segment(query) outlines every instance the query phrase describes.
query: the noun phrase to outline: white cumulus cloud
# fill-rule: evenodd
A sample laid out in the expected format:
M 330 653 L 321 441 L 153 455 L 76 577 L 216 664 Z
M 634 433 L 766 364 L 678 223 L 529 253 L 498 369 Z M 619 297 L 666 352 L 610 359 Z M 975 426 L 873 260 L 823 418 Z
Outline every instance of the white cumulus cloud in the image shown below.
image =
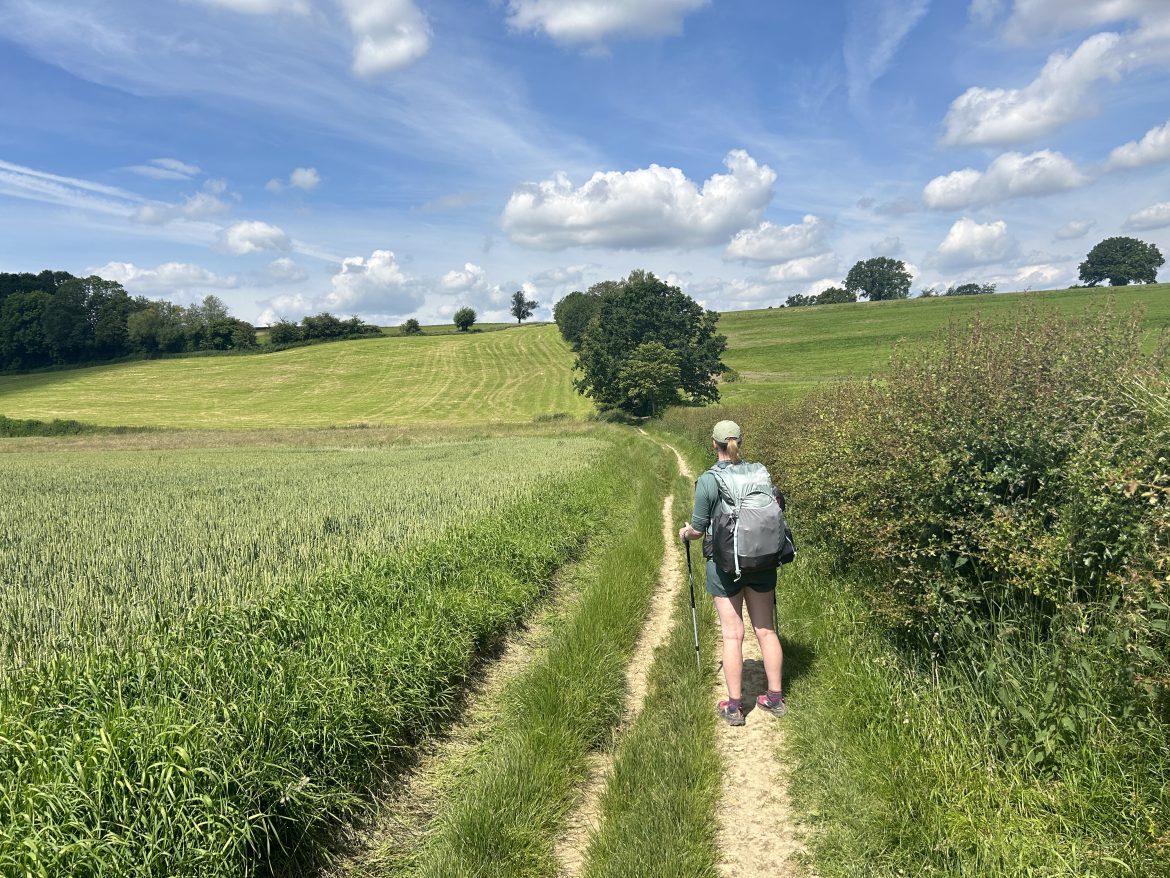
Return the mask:
M 422 298 L 398 264 L 394 252 L 387 250 L 375 250 L 369 258 L 350 257 L 343 260 L 340 270 L 332 278 L 331 289 L 322 302 L 326 309 L 346 313 L 388 316 L 407 315 L 421 304 Z
M 938 264 L 948 266 L 982 265 L 1011 258 L 1018 252 L 1018 242 L 1008 234 L 1006 222 L 1002 220 L 981 224 L 965 216 L 954 223 L 937 249 Z
M 1138 141 L 1132 141 L 1116 148 L 1111 153 L 1106 163 L 1107 170 L 1132 169 L 1170 160 L 1170 121 L 1164 125 L 1151 129 Z
M 171 295 L 196 293 L 204 288 L 231 289 L 238 286 L 238 278 L 234 275 L 221 276 L 200 266 L 188 263 L 168 262 L 153 268 L 140 267 L 129 262 L 110 262 L 103 266 L 86 270 L 89 274 L 120 283 L 132 293 Z
M 265 250 L 287 250 L 290 245 L 289 238 L 283 230 L 276 226 L 260 221 L 242 221 L 223 229 L 220 234 L 220 243 L 228 252 L 238 255 L 242 255 Z
M 321 184 L 321 178 L 317 170 L 313 167 L 297 167 L 290 173 L 287 183 L 283 180 L 278 178 L 269 179 L 265 187 L 269 192 L 280 193 L 286 188 L 296 188 L 306 191 L 311 191 Z
M 1070 220 L 1055 231 L 1054 237 L 1059 240 L 1074 240 L 1082 237 L 1090 231 L 1096 224 L 1096 220 Z
M 711 0 L 508 0 L 508 23 L 517 30 L 542 31 L 555 40 L 566 43 L 600 43 L 608 36 L 649 36 L 675 34 L 681 31 L 683 19 L 689 14 L 707 5 Z
M 298 283 L 309 277 L 306 270 L 288 257 L 280 257 L 269 263 L 265 271 L 265 279 L 271 283 Z
M 779 226 L 766 221 L 757 227 L 738 231 L 728 246 L 724 258 L 761 263 L 775 263 L 820 253 L 826 249 L 825 239 L 828 225 L 817 216 L 810 214 L 804 216 L 801 223 Z
M 830 252 L 817 255 L 793 259 L 770 267 L 765 274 L 767 281 L 775 283 L 810 280 L 819 276 L 827 275 L 838 267 L 838 260 L 835 253 Z
M 946 116 L 943 142 L 950 145 L 999 145 L 1023 142 L 1046 134 L 1071 121 L 1093 112 L 1093 105 L 1089 98 L 1089 87 L 1102 78 L 1117 79 L 1127 61 L 1125 53 L 1119 50 L 1121 35 L 1105 32 L 1086 39 L 1071 55 L 1056 53 L 1051 56 L 1036 79 L 1026 87 L 1013 89 L 973 87 L 954 100 Z
M 758 164 L 745 150 L 732 150 L 723 161 L 730 173 L 713 175 L 699 187 L 678 169 L 657 166 L 626 172 L 597 172 L 580 187 L 575 187 L 564 173 L 553 179 L 521 186 L 511 196 L 500 219 L 505 232 L 516 243 L 543 249 L 559 249 L 578 245 L 622 249 L 663 247 L 692 248 L 724 242 L 738 230 L 758 222 L 771 197 L 776 174 L 769 166 Z
M 1027 155 L 1016 152 L 1005 153 L 996 158 L 984 172 L 969 168 L 934 178 L 924 188 L 923 199 L 926 206 L 935 209 L 959 209 L 1026 196 L 1035 196 L 1077 188 L 1088 183 L 1088 177 L 1070 160 L 1061 153 L 1049 150 L 1042 150 Z
M 231 206 L 210 191 L 202 191 L 192 195 L 177 204 L 155 203 L 143 205 L 134 212 L 132 219 L 136 222 L 149 225 L 161 225 L 176 219 L 201 220 L 225 215 L 231 212 Z
M 412 0 L 338 0 L 345 13 L 355 40 L 353 70 L 359 76 L 367 77 L 403 68 L 415 62 L 429 50 L 431 30 L 426 18 Z
M 1137 211 L 1129 216 L 1124 223 L 1125 229 L 1140 230 L 1146 230 L 1162 228 L 1170 225 L 1170 201 L 1158 203 Z
M 448 292 L 462 292 L 481 287 L 486 283 L 484 268 L 468 261 L 462 269 L 448 271 L 441 277 L 439 282 L 442 289 Z
M 1117 22 L 1137 20 L 1145 27 L 1155 26 L 1170 17 L 1170 9 L 1164 0 L 1016 0 L 1011 15 L 1005 27 L 1006 36 L 1015 41 L 1024 42 Z

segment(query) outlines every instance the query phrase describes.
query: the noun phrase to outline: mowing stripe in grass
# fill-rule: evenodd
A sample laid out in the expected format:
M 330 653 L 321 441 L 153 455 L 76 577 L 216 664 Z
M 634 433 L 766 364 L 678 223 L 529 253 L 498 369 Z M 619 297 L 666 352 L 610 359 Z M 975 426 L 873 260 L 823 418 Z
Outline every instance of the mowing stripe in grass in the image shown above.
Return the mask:
M 451 716 L 469 662 L 535 599 L 553 571 L 580 548 L 583 536 L 596 528 L 599 512 L 620 503 L 631 487 L 624 450 L 640 441 L 621 439 L 600 465 L 549 486 L 541 501 L 519 504 L 494 519 L 447 532 L 442 541 L 351 574 L 327 576 L 236 609 L 200 608 L 131 655 L 88 654 L 18 673 L 0 682 L 0 875 L 243 876 L 291 871 L 322 858 L 337 823 L 368 807 L 367 792 L 383 768 Z M 605 643 L 595 643 L 595 656 L 580 655 L 589 665 L 605 665 Z M 633 460 L 654 473 L 662 464 L 639 450 Z M 554 691 L 532 690 L 536 697 L 556 697 Z M 604 717 L 609 705 L 597 702 L 595 711 Z M 577 627 L 592 627 L 590 614 Z
M 709 698 L 711 661 L 717 637 L 710 601 L 702 601 L 700 619 L 704 659 L 702 672 L 695 665 L 688 593 L 684 588 L 675 604 L 675 623 L 667 643 L 658 651 L 651 671 L 649 692 L 640 715 L 618 744 L 613 772 L 601 802 L 601 826 L 589 845 L 584 873 L 587 878 L 714 878 L 718 856 L 715 838 L 715 810 L 720 788 L 720 767 L 714 744 L 714 717 Z M 675 518 L 681 518 L 690 507 L 694 488 L 687 479 L 679 477 L 673 483 Z M 705 567 L 701 564 L 695 566 L 695 588 L 703 595 Z
M 489 747 L 483 749 L 435 820 L 423 845 L 398 873 L 420 878 L 553 876 L 556 872 L 554 841 L 587 773 L 589 752 L 605 742 L 621 716 L 626 665 L 647 609 L 662 550 L 660 499 L 673 463 L 657 445 L 637 439 L 637 446 L 627 451 L 621 463 L 638 500 L 630 509 L 616 508 L 608 518 L 609 543 L 597 560 L 595 577 L 589 581 L 555 641 L 503 694 L 505 706 Z

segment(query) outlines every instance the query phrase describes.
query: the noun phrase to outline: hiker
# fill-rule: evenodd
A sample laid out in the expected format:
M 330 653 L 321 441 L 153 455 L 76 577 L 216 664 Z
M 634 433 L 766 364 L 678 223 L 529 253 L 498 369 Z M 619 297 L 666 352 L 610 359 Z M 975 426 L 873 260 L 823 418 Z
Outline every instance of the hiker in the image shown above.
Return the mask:
M 717 463 L 697 480 L 692 519 L 679 531 L 680 539 L 687 541 L 704 537 L 707 591 L 713 596 L 722 631 L 722 662 L 729 698 L 718 703 L 717 710 L 721 718 L 734 726 L 744 726 L 742 683 L 744 623 L 742 614 L 745 601 L 763 658 L 767 681 L 767 692 L 758 696 L 755 706 L 777 717 L 784 715 L 787 709 L 782 690 L 782 651 L 773 616 L 773 604 L 777 578 L 776 568 L 741 571 L 737 579 L 736 570 L 726 571 L 715 561 L 715 520 L 720 497 L 720 479 L 726 482 L 735 476 L 761 472 L 767 475 L 759 465 L 742 463 L 740 455 L 741 429 L 734 421 L 723 420 L 716 424 L 712 433 L 712 444 L 718 458 Z M 775 502 L 783 506 L 782 495 L 771 487 Z

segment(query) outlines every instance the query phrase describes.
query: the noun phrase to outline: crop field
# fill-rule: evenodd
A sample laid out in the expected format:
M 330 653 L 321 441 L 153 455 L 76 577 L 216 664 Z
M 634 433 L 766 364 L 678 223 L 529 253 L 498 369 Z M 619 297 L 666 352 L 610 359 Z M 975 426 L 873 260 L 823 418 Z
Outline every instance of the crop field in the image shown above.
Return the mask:
M 537 427 L 539 435 L 409 444 L 363 444 L 367 431 L 354 431 L 350 446 L 297 445 L 154 448 L 107 438 L 104 445 L 21 441 L 0 457 L 0 575 L 6 607 L 0 686 L 0 875 L 252 875 L 314 863 L 338 822 L 361 810 L 379 773 L 450 718 L 469 665 L 535 598 L 596 527 L 598 510 L 631 502 L 626 463 L 661 471 L 661 453 L 611 427 Z
M 604 443 L 578 436 L 394 446 L 226 448 L 217 449 L 49 451 L 0 454 L 0 582 L 4 583 L 6 612 L 0 620 L 0 670 L 73 647 L 119 646 L 175 614 L 198 605 L 233 606 L 331 569 L 347 569 L 406 544 L 440 537 L 443 532 L 491 514 L 546 479 L 570 474 L 592 462 Z
M 953 322 L 965 323 L 978 314 L 989 320 L 1002 319 L 1027 307 L 1051 308 L 1074 314 L 1112 302 L 1115 310 L 1122 314 L 1137 306 L 1144 308 L 1150 337 L 1170 326 L 1170 284 L 1109 289 L 1081 289 L 837 305 L 723 313 L 718 329 L 729 337 L 724 361 L 741 375 L 739 381 L 720 386 L 722 401 L 730 405 L 759 402 L 778 397 L 797 398 L 823 382 L 883 372 L 896 345 L 902 341 L 911 349 L 924 345 Z
M 138 362 L 0 378 L 0 413 L 15 418 L 69 418 L 98 425 L 241 428 L 375 424 L 493 423 L 530 421 L 536 416 L 563 413 L 579 417 L 592 409 L 571 385 L 572 356 L 554 326 L 539 326 L 508 331 L 362 340 L 316 345 L 259 356 L 200 357 Z

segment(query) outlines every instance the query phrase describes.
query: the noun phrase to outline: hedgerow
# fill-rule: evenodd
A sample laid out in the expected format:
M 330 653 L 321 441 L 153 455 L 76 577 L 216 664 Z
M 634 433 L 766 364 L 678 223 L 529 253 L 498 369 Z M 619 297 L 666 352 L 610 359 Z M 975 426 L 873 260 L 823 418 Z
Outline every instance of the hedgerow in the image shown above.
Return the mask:
M 773 404 L 711 412 L 676 410 L 668 424 L 704 443 L 714 417 L 732 417 L 744 425 L 747 455 L 765 461 L 790 496 L 796 530 L 863 593 L 870 616 L 899 650 L 911 685 L 936 689 L 989 754 L 988 790 L 1002 771 L 1059 781 L 1065 804 L 1031 826 L 1062 825 L 1089 806 L 1093 833 L 1126 837 L 1133 874 L 1156 874 L 1170 855 L 1170 766 L 1164 756 L 1170 736 L 1170 387 L 1160 351 L 1143 351 L 1141 315 L 1119 317 L 1106 310 L 1074 318 L 1037 310 L 1017 314 L 1011 323 L 970 322 L 954 326 L 929 350 L 899 351 L 882 379 L 842 383 L 796 404 Z M 948 789 L 934 795 L 964 810 Z

